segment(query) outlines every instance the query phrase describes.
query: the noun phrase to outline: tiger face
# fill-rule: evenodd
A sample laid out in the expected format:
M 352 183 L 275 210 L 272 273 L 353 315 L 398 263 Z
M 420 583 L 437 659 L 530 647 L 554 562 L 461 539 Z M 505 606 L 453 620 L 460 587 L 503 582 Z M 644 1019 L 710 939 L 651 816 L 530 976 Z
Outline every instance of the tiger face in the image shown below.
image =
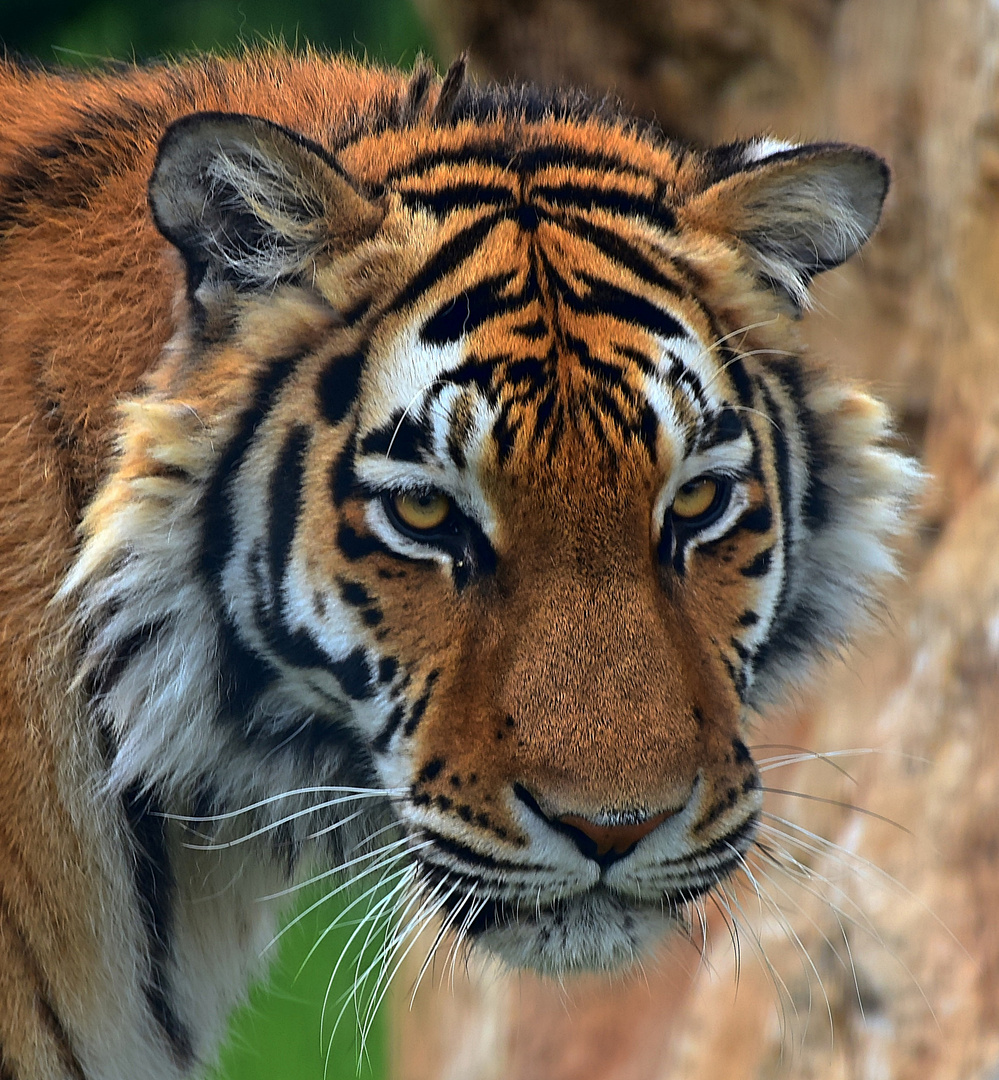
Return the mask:
M 890 447 L 884 410 L 862 393 L 834 382 L 802 356 L 793 328 L 811 276 L 846 259 L 876 226 L 887 175 L 876 156 L 850 147 L 749 143 L 698 154 L 609 119 L 502 109 L 475 118 L 473 91 L 404 129 L 362 131 L 333 154 L 293 133 L 253 117 L 203 113 L 177 122 L 164 139 L 149 191 L 154 219 L 186 264 L 189 317 L 142 396 L 124 408 L 119 458 L 85 520 L 85 542 L 66 591 L 77 596 L 87 637 L 81 676 L 113 748 L 116 783 L 150 785 L 172 813 L 210 816 L 258 801 L 293 863 L 317 841 L 335 862 L 344 810 L 309 793 L 345 783 L 384 792 L 380 819 L 396 823 L 427 909 L 512 963 L 550 972 L 621 965 L 642 950 L 692 902 L 738 868 L 754 840 L 762 791 L 746 738 L 747 719 L 843 636 L 882 573 L 915 473 Z

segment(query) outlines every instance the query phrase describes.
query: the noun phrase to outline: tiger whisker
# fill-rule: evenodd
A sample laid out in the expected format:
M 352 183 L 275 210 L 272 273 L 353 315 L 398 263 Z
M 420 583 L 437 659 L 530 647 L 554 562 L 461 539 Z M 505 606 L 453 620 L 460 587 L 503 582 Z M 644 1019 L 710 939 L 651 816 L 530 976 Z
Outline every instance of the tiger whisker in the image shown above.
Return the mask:
M 776 315 L 771 318 L 744 325 L 716 339 L 713 343 L 713 345 L 723 344 L 737 335 L 746 333 L 751 330 L 774 324 L 779 320 L 780 316 Z
M 228 820 L 267 806 L 282 799 L 311 794 L 336 794 L 346 796 L 342 801 L 349 801 L 356 798 L 387 798 L 404 796 L 408 790 L 404 788 L 393 788 L 385 789 L 331 786 L 311 786 L 284 791 L 235 810 L 213 815 L 196 815 L 159 812 L 154 815 L 161 818 L 183 822 L 207 822 Z M 321 805 L 336 805 L 336 801 L 328 801 Z
M 473 886 L 459 902 L 455 907 L 442 928 L 445 934 L 450 933 L 451 940 L 442 965 L 443 970 L 451 969 L 451 987 L 453 992 L 453 966 L 463 939 L 463 928 L 470 925 L 469 917 L 476 906 L 478 902 Z M 410 1009 L 412 1007 L 423 969 L 415 984 L 410 999 Z M 461 920 L 461 924 L 456 926 L 458 914 L 466 904 L 468 905 Z M 439 947 L 436 943 L 432 952 L 437 953 Z M 427 962 L 431 959 L 428 955 Z
M 830 951 L 846 969 L 845 963 L 830 939 L 823 929 L 774 877 L 760 867 L 756 867 L 757 872 L 792 905 L 813 928 L 827 945 Z M 767 896 L 768 907 L 780 921 L 781 925 L 793 933 L 796 944 L 800 946 L 802 952 L 808 959 L 810 967 L 819 979 L 821 986 L 821 979 L 810 956 L 773 896 Z M 759 888 L 754 872 L 742 854 L 739 859 L 744 872 L 755 888 Z M 842 924 L 837 917 L 837 921 L 842 931 Z M 835 905 L 831 905 L 831 910 L 835 910 Z M 830 1033 L 833 1026 L 830 1022 Z
M 731 911 L 727 912 L 722 906 L 718 890 L 714 890 L 707 895 L 715 905 L 729 934 L 733 950 L 733 957 L 735 965 L 735 981 L 737 987 L 740 981 L 741 965 L 741 946 L 736 928 L 731 919 Z
M 775 990 L 780 1007 L 780 1040 L 783 1045 L 789 1026 L 786 1006 L 790 1005 L 796 1019 L 798 1015 L 797 1007 L 787 985 L 768 956 L 762 942 L 748 923 L 745 928 L 749 936 L 750 947 L 761 962 L 768 975 Z M 723 908 L 719 895 L 725 895 L 723 889 L 715 889 L 710 895 L 732 936 L 733 932 L 732 925 L 737 927 L 738 922 L 726 901 Z M 741 973 L 741 951 L 737 949 L 734 953 L 736 987 L 738 987 Z M 738 935 L 734 934 L 734 940 L 738 941 Z
M 445 874 L 428 894 L 417 888 L 413 890 L 412 894 L 403 909 L 383 947 L 383 956 L 386 968 L 398 951 L 409 938 L 410 934 L 418 933 L 419 928 L 427 921 L 427 912 L 435 905 L 438 895 L 449 881 L 449 875 Z M 416 905 L 416 911 L 410 918 L 407 913 Z
M 785 434 L 782 428 L 773 417 L 763 411 L 750 406 L 735 404 L 730 404 L 726 407 L 736 412 L 745 412 L 759 417 L 772 425 L 778 433 Z
M 369 907 L 365 916 L 350 936 L 334 966 L 329 978 L 321 1012 L 320 1027 L 320 1038 L 323 1038 L 329 999 L 338 973 L 354 942 L 369 923 L 376 926 L 382 913 L 392 906 L 398 893 L 408 887 L 409 881 L 405 877 L 385 896 Z M 356 1012 L 356 996 L 352 997 L 352 993 L 349 989 L 343 996 L 343 1005 L 331 1029 L 326 1056 L 326 1069 L 328 1067 L 336 1032 L 349 1004 L 354 1000 Z M 415 877 L 415 867 L 411 866 L 406 869 L 413 871 Z M 356 979 L 352 990 L 356 993 Z M 364 950 L 359 953 L 359 964 Z M 370 941 L 371 928 L 367 940 Z
M 260 901 L 274 900 L 299 891 L 369 860 L 378 858 L 393 850 L 396 852 L 391 858 L 398 858 L 408 852 L 395 850 L 410 842 L 410 837 L 404 837 L 389 842 L 374 850 L 355 857 L 345 862 L 339 863 L 289 887 L 259 898 Z M 349 887 L 357 878 L 351 878 L 327 895 L 333 895 Z M 431 842 L 425 841 L 413 846 L 410 850 L 415 851 L 420 850 Z M 374 872 L 380 864 L 375 864 L 365 870 L 365 874 Z
M 243 844 L 275 830 L 288 823 L 338 804 L 341 800 L 329 801 L 306 808 L 228 841 L 200 844 L 183 842 L 182 846 L 191 850 L 206 851 L 217 851 L 229 849 Z M 309 840 L 334 831 L 363 816 L 364 811 L 359 810 L 307 835 L 304 839 Z
M 391 868 L 386 866 L 385 871 L 376 882 L 349 903 L 345 905 L 327 925 L 314 942 L 298 967 L 299 976 L 324 941 L 335 928 L 341 924 L 346 914 L 358 905 L 368 901 L 368 906 L 356 924 L 355 933 L 351 935 L 341 954 L 341 959 L 346 953 L 360 929 L 368 922 L 371 915 L 371 903 L 379 891 L 391 882 L 395 881 L 387 895 L 391 897 L 408 884 L 407 874 L 411 867 L 407 866 L 391 872 Z M 310 911 L 329 900 L 333 894 L 326 894 L 318 904 L 311 906 Z
M 469 930 L 488 903 L 488 898 L 483 897 L 474 900 L 474 904 L 470 904 L 465 918 L 455 934 L 453 947 L 450 951 L 450 968 L 448 981 L 452 996 L 455 992 L 454 982 L 456 965 L 460 954 L 464 953 L 466 970 L 471 946 L 467 944 Z M 419 981 L 414 988 L 414 1000 Z M 449 958 L 445 957 L 445 967 Z
M 361 998 L 362 990 L 366 990 L 368 979 L 372 971 L 376 969 L 381 962 L 383 951 L 381 947 L 377 948 L 375 952 L 375 958 L 362 975 L 360 970 L 364 959 L 371 945 L 372 940 L 380 925 L 380 917 L 373 917 L 369 920 L 369 929 L 363 943 L 357 951 L 357 959 L 354 970 L 355 975 L 350 993 L 350 997 L 353 1002 L 354 1014 L 360 1021 L 361 1013 Z M 373 993 L 377 991 L 381 976 L 379 967 L 379 974 L 376 979 Z M 365 1044 L 364 1033 L 364 1027 L 362 1023 L 361 1036 L 361 1046 Z M 393 902 L 392 906 L 395 910 L 398 906 Z
M 867 935 L 877 944 L 885 950 L 907 975 L 922 998 L 938 1026 L 939 1022 L 934 1009 L 919 979 L 898 953 L 894 951 L 880 933 L 859 904 L 835 882 L 801 863 L 786 851 L 780 854 L 794 865 L 790 867 L 783 863 L 772 853 L 757 844 L 757 850 L 769 858 L 775 867 L 785 873 L 803 889 L 830 910 L 836 919 L 850 958 L 850 963 L 861 1012 L 863 1008 L 855 965 L 844 921 Z M 860 919 L 853 917 L 812 886 L 811 881 L 817 881 L 832 889 L 859 914 Z M 926 910 L 967 955 L 967 951 L 949 928 L 924 904 Z M 840 865 L 858 874 L 863 868 L 853 866 L 841 861 Z M 784 839 L 792 841 L 796 839 L 771 828 L 771 832 Z M 908 892 L 897 880 L 886 874 L 892 884 Z M 810 845 L 803 845 L 812 851 L 817 851 Z M 834 946 L 832 951 L 838 955 Z
M 760 790 L 766 793 L 790 796 L 824 804 L 836 806 L 856 812 L 891 825 L 910 836 L 914 835 L 909 829 L 894 820 L 869 809 L 839 800 L 797 791 L 762 786 Z
M 388 919 L 386 936 L 376 951 L 375 959 L 364 976 L 365 985 L 371 970 L 380 965 L 380 971 L 384 972 L 385 958 L 390 954 L 397 936 L 399 927 L 415 903 L 419 910 L 426 901 L 419 889 L 412 887 L 418 875 L 414 873 L 405 883 L 405 889 L 397 892 L 393 902 L 393 909 Z M 341 995 L 340 1002 L 345 1005 L 353 993 L 355 1012 L 360 1024 L 360 1006 L 358 996 L 358 990 L 361 982 L 360 967 L 368 942 L 358 953 L 358 963 L 352 988 Z M 329 994 L 332 989 L 332 979 L 328 985 L 327 998 L 324 1002 L 323 1012 L 324 1018 Z M 379 973 L 375 986 L 376 991 L 381 977 Z M 339 1022 L 339 1016 L 333 1030 Z
M 336 976 L 349 953 L 351 946 L 366 925 L 394 902 L 395 898 L 406 891 L 416 876 L 416 867 L 411 864 L 390 874 L 386 872 L 375 884 L 341 911 L 323 931 L 318 941 L 310 952 L 310 956 L 322 939 L 330 933 L 339 923 L 343 913 L 364 899 L 369 899 L 369 904 L 354 930 L 343 947 L 330 975 L 321 1016 L 325 1018 L 327 1004 Z M 388 892 L 377 900 L 371 900 L 380 888 L 394 877 L 398 879 Z
M 795 751 L 793 753 L 758 759 L 757 766 L 761 773 L 795 764 L 816 761 L 824 762 L 855 784 L 857 779 L 833 759 L 838 757 L 861 756 L 876 753 L 873 748 L 860 748 L 827 752 L 813 751 L 788 745 L 784 748 Z M 770 744 L 773 748 L 777 748 L 782 744 Z
M 387 955 L 380 950 L 359 981 L 364 981 L 377 966 L 380 971 L 376 992 L 383 982 L 386 990 L 391 983 L 406 957 L 418 939 L 418 933 L 414 932 L 403 952 L 398 952 L 407 941 L 407 935 L 393 935 L 393 944 L 391 952 Z M 413 928 L 428 923 L 444 906 L 459 886 L 456 881 L 447 893 L 440 898 L 436 897 L 437 889 L 424 899 L 409 926 Z M 352 993 L 356 1008 L 357 1004 L 356 991 L 357 981 L 353 990 L 348 992 L 348 1000 L 341 1009 L 333 1028 L 334 1032 L 341 1021 Z M 362 1027 L 362 1044 L 368 1028 Z M 388 967 L 394 960 L 396 965 L 389 972 Z M 443 878 L 438 887 L 448 880 Z
M 400 430 L 408 415 L 419 399 L 442 380 L 436 377 L 416 392 L 405 407 L 393 431 L 384 455 L 386 460 L 390 458 L 393 447 Z
M 758 895 L 763 901 L 792 946 L 805 976 L 805 984 L 808 996 L 808 1007 L 804 1024 L 798 1035 L 799 1041 L 803 1042 L 811 1020 L 813 1006 L 812 975 L 817 983 L 822 995 L 829 1024 L 830 1038 L 834 1030 L 834 1025 L 831 1001 L 820 973 L 810 954 L 788 918 L 773 898 L 761 891 Z M 754 934 L 761 948 L 764 948 L 761 937 Z M 743 868 L 753 881 L 751 872 L 744 866 Z M 742 910 L 737 899 L 733 897 L 733 902 Z M 800 1014 L 795 1009 L 796 1017 Z M 758 887 L 754 880 L 754 888 Z
M 352 878 L 327 892 L 297 915 L 276 934 L 266 946 L 264 951 L 272 947 L 280 938 L 305 917 L 333 897 L 356 884 L 358 878 Z M 374 864 L 365 871 L 372 874 L 383 868 L 389 868 L 405 856 L 406 852 L 397 852 L 378 863 Z M 347 912 L 359 902 L 359 898 L 352 901 L 342 911 Z
M 813 868 L 803 863 L 786 849 L 773 851 L 769 840 L 767 846 L 757 842 L 757 852 L 774 867 L 780 870 L 823 903 L 835 907 L 836 911 L 853 926 L 869 935 L 880 944 L 885 944 L 862 908 L 845 890 L 830 877 L 823 875 Z M 856 911 L 858 917 L 854 917 L 810 886 L 813 880 L 832 890 Z M 764 826 L 773 836 L 795 843 L 794 839 L 768 826 Z M 822 858 L 822 854 L 809 845 L 798 844 Z M 840 862 L 844 869 L 859 874 L 859 869 L 850 867 Z

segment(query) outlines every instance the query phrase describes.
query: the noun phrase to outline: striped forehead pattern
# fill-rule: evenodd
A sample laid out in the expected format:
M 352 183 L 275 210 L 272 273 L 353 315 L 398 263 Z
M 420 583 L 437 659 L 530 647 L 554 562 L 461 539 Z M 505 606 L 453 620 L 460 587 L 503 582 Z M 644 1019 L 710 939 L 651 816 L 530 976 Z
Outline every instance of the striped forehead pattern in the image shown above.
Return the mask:
M 708 344 L 719 335 L 709 312 L 693 296 L 690 268 L 684 264 L 664 180 L 619 157 L 561 143 L 516 152 L 494 146 L 427 154 L 390 171 L 388 181 L 409 210 L 430 215 L 442 233 L 438 248 L 388 309 L 406 319 L 405 340 L 390 350 L 398 357 L 405 353 L 412 379 L 388 378 L 379 393 L 381 417 L 364 420 L 370 448 L 402 454 L 420 444 L 421 421 L 436 410 L 451 413 L 447 452 L 462 465 L 475 429 L 463 388 L 474 390 L 488 401 L 494 415 L 490 429 L 501 467 L 520 445 L 538 463 L 553 462 L 567 430 L 574 429 L 612 470 L 635 447 L 655 464 L 660 427 L 665 424 L 673 452 L 688 452 L 713 430 L 731 433 L 735 414 L 722 415 L 722 394 L 739 368 L 722 377 Z

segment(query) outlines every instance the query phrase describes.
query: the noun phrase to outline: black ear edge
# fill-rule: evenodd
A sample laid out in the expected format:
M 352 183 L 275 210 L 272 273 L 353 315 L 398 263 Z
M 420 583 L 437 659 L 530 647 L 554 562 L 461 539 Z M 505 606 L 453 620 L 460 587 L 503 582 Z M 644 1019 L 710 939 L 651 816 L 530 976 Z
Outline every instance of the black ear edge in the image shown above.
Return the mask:
M 262 117 L 236 112 L 205 111 L 185 115 L 167 128 L 160 142 L 147 191 L 152 218 L 160 233 L 178 249 L 187 266 L 190 291 L 194 293 L 205 279 L 226 280 L 240 289 L 251 288 L 294 274 L 313 243 L 299 231 L 272 233 L 273 227 L 234 188 L 235 199 L 225 197 L 224 190 L 217 188 L 213 172 L 220 159 L 232 155 L 239 161 L 250 151 L 258 151 L 275 165 L 275 173 L 263 167 L 261 190 L 282 191 L 281 174 L 287 174 L 291 197 L 306 196 L 305 215 L 300 221 L 323 220 L 330 226 L 330 236 L 346 243 L 371 233 L 384 212 L 375 209 L 380 204 L 351 178 L 330 151 L 305 136 Z M 274 258 L 255 259 L 254 238 L 266 235 L 285 238 L 276 246 L 266 246 Z M 287 252 L 287 266 L 282 265 L 281 250 Z M 315 251 L 322 249 L 322 241 L 316 236 Z M 251 177 L 256 170 L 251 165 L 244 175 Z M 326 213 L 336 207 L 341 213 Z
M 332 153 L 320 144 L 293 130 L 268 119 L 251 114 L 219 111 L 199 111 L 184 116 L 172 122 L 166 129 L 159 143 L 154 164 L 147 187 L 147 197 L 154 222 L 161 233 L 180 248 L 182 239 L 173 236 L 171 223 L 165 220 L 159 208 L 157 192 L 162 180 L 164 168 L 181 140 L 201 129 L 214 125 L 234 126 L 241 125 L 281 136 L 299 148 L 317 157 L 332 171 L 352 187 L 362 198 L 369 198 L 369 194 L 361 190 Z
M 770 152 L 761 152 L 769 142 L 777 144 L 783 140 L 761 138 L 738 141 L 712 148 L 706 152 L 708 186 L 740 173 L 754 172 L 785 161 L 798 161 L 813 157 L 822 157 L 838 153 L 847 154 L 875 165 L 881 175 L 884 187 L 883 198 L 890 186 L 891 170 L 886 160 L 870 148 L 847 142 L 827 141 L 785 144 L 784 148 Z
M 769 139 L 730 144 L 706 153 L 707 185 L 687 201 L 692 207 L 703 199 L 722 199 L 724 229 L 743 245 L 761 283 L 782 297 L 795 317 L 809 305 L 808 289 L 814 275 L 842 264 L 859 250 L 877 228 L 890 182 L 890 169 L 882 157 L 869 149 L 838 141 L 793 145 Z

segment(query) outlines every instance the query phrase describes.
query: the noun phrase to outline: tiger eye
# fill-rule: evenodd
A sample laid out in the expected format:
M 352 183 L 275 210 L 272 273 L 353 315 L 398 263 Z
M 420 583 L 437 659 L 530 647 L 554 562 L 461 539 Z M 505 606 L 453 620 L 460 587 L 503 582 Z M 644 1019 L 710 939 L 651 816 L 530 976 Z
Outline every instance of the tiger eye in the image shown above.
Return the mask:
M 410 529 L 421 532 L 435 529 L 442 525 L 450 515 L 452 508 L 451 500 L 439 491 L 399 492 L 392 497 L 392 506 L 400 521 Z
M 711 510 L 715 503 L 719 492 L 719 482 L 711 477 L 699 477 L 681 486 L 676 495 L 671 508 L 674 516 L 683 520 L 691 520 L 699 518 Z

